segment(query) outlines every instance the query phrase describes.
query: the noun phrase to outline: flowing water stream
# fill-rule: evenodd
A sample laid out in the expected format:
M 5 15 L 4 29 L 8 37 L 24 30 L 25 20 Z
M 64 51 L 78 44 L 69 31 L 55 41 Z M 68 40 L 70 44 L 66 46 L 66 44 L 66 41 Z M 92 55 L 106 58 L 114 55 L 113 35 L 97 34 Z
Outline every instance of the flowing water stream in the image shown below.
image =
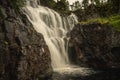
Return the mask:
M 38 5 L 38 4 L 37 0 L 30 0 L 26 2 L 28 3 L 27 4 L 23 9 L 29 20 L 32 24 L 36 31 L 42 34 L 43 34 L 45 40 L 49 48 L 51 55 L 52 66 L 55 72 L 56 71 L 60 73 L 64 73 L 62 72 L 67 73 L 65 72 L 73 73 L 71 72 L 81 73 L 81 71 L 86 74 L 86 72 L 83 68 L 75 67 L 72 66 L 69 61 L 67 48 L 68 46 L 69 37 L 67 37 L 67 33 L 71 30 L 72 30 L 72 29 L 76 23 L 78 23 L 77 17 L 73 14 L 70 15 L 66 17 L 59 16 L 61 15 L 59 14 L 53 10 L 46 7 L 45 7 Z
M 69 60 L 67 48 L 68 48 L 69 37 L 67 37 L 67 33 L 72 30 L 72 29 L 77 22 L 78 24 L 77 17 L 73 14 L 72 14 L 69 16 L 63 17 L 59 14 L 53 10 L 46 7 L 44 7 L 39 5 L 37 5 L 41 3 L 36 0 L 27 0 L 27 5 L 23 8 L 24 12 L 29 20 L 30 21 L 37 32 L 43 34 L 45 40 L 49 48 L 51 56 L 51 60 L 52 62 L 51 64 L 53 68 L 54 72 L 53 76 L 53 80 L 99 80 L 104 80 L 105 77 L 105 79 L 106 80 L 120 80 L 115 76 L 117 75 L 119 76 L 119 74 L 117 74 L 114 75 L 113 71 L 116 73 L 118 72 L 118 70 L 109 71 L 110 70 L 104 72 L 104 71 L 100 73 L 93 75 L 91 74 L 94 74 L 94 71 L 88 68 L 84 68 L 78 67 L 71 65 Z M 112 73 L 110 76 L 107 74 L 112 72 L 113 74 Z M 108 77 L 113 76 L 110 78 Z M 89 78 L 88 76 L 89 74 Z M 105 73 L 105 76 L 104 75 Z M 93 76 L 90 76 L 91 75 Z M 82 76 L 84 77 L 81 77 Z

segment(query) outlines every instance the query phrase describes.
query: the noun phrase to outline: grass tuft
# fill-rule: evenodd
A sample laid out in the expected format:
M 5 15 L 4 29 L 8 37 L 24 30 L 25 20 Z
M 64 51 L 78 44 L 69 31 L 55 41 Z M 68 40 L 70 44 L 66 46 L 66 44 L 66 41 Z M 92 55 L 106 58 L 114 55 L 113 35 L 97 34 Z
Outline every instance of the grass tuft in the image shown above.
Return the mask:
M 120 31 L 120 15 L 112 15 L 114 16 L 106 17 L 102 17 L 94 19 L 88 19 L 90 20 L 79 22 L 82 24 L 86 24 L 94 22 L 98 22 L 102 24 L 108 23 L 113 26 L 113 28 L 119 31 Z

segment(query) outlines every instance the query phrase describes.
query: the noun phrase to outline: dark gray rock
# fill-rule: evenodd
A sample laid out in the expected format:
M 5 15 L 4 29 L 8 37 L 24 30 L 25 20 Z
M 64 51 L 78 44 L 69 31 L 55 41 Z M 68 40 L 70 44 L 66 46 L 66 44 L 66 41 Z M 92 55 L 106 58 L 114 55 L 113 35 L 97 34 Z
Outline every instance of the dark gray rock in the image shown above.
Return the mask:
M 111 25 L 107 24 L 102 24 L 98 23 L 94 22 L 96 23 L 84 24 L 85 25 L 80 24 L 76 25 L 73 30 L 72 30 L 70 34 L 71 34 L 71 38 L 69 44 L 69 55 L 71 59 L 72 63 L 81 65 L 82 66 L 98 68 L 101 67 L 99 68 L 114 67 L 120 67 L 120 57 L 119 59 L 120 55 L 120 32 L 117 31 L 113 29 Z
M 52 69 L 51 64 L 50 53 L 42 35 L 36 32 L 31 24 L 27 19 L 25 15 L 20 11 L 16 13 L 15 10 L 10 7 L 10 0 L 0 1 L 0 8 L 1 6 L 4 11 L 4 15 L 7 15 L 1 20 L 0 21 L 0 80 L 46 80 L 50 79 L 53 70 Z

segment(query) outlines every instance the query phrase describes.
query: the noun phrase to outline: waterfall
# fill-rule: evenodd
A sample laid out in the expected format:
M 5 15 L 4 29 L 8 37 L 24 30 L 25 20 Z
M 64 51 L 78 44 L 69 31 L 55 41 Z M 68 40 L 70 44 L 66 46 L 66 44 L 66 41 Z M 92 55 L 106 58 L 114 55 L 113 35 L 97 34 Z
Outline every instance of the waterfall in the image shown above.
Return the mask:
M 46 7 L 45 7 L 38 5 L 37 1 L 36 0 L 30 1 L 31 0 L 27 1 L 27 4 L 23 9 L 29 20 L 32 24 L 36 31 L 42 34 L 43 34 L 45 40 L 47 45 L 48 45 L 51 55 L 51 59 L 52 63 L 51 63 L 54 70 L 56 69 L 63 68 L 70 66 L 70 64 L 68 56 L 67 48 L 67 44 L 69 40 L 69 37 L 67 37 L 67 34 L 73 27 L 77 22 L 77 17 L 73 14 L 69 15 L 71 16 L 65 17 L 61 17 L 60 14 L 59 14 L 53 10 Z

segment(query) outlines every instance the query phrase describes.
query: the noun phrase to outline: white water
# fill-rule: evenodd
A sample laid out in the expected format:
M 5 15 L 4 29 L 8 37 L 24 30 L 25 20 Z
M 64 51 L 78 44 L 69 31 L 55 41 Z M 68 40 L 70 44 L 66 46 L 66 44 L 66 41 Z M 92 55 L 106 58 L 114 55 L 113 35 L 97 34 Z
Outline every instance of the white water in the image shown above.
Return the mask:
M 73 14 L 69 15 L 71 16 L 65 17 L 61 17 L 58 13 L 53 10 L 46 7 L 43 7 L 37 4 L 37 0 L 36 2 L 31 0 L 33 2 L 28 1 L 26 7 L 23 8 L 29 20 L 33 25 L 33 26 L 37 32 L 42 33 L 47 44 L 49 48 L 51 54 L 52 66 L 54 70 L 60 69 L 68 67 L 70 67 L 70 64 L 68 56 L 67 48 L 67 44 L 69 40 L 69 39 L 66 35 L 73 27 L 77 22 L 77 17 Z

